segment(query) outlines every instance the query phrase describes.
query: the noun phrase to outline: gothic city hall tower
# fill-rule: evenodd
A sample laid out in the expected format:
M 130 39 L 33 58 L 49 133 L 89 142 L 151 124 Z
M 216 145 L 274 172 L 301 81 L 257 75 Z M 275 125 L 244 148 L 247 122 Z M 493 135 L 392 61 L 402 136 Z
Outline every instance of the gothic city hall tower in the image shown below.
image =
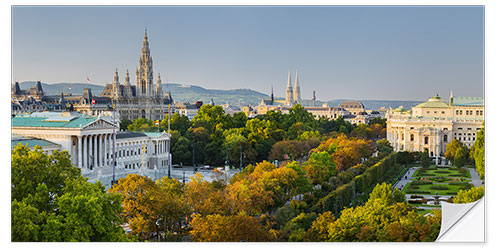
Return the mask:
M 154 96 L 153 79 L 153 61 L 150 52 L 149 44 L 147 34 L 147 29 L 144 36 L 141 54 L 139 61 L 139 66 L 136 70 L 136 85 L 138 89 L 138 96 Z
M 141 52 L 139 59 L 139 64 L 136 70 L 136 81 L 135 86 L 130 83 L 130 77 L 127 68 L 124 85 L 120 84 L 118 69 L 115 69 L 114 76 L 112 84 L 107 84 L 100 97 L 91 97 L 95 100 L 96 104 L 88 106 L 90 113 L 94 113 L 93 111 L 103 110 L 114 104 L 116 109 L 120 115 L 120 119 L 127 119 L 132 120 L 140 118 L 146 118 L 152 120 L 160 120 L 164 118 L 164 114 L 168 111 L 168 105 L 174 103 L 170 93 L 163 94 L 161 79 L 159 72 L 155 85 L 153 71 L 153 61 L 149 45 L 147 29 L 144 34 Z M 78 106 L 77 109 L 84 110 Z

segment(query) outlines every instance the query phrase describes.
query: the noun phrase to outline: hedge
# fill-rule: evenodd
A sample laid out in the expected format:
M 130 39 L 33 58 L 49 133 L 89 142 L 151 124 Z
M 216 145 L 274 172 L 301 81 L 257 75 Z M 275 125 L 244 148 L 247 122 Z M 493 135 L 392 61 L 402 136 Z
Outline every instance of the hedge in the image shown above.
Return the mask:
M 338 188 L 319 200 L 315 206 L 315 209 L 318 213 L 321 212 L 331 211 L 337 214 L 345 207 L 350 205 L 353 199 L 367 190 L 375 186 L 377 183 L 388 182 L 400 173 L 404 167 L 398 159 L 404 160 L 405 164 L 408 159 L 397 155 L 405 152 L 394 152 L 389 155 L 365 170 L 365 172 L 357 176 L 351 181 L 348 183 L 338 187 Z

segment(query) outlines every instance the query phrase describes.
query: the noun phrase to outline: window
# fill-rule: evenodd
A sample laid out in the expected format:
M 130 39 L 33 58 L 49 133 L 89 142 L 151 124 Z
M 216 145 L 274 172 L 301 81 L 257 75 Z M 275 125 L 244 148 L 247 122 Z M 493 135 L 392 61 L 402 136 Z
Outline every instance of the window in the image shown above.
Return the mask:
M 456 115 L 459 115 L 459 110 L 456 110 Z
M 437 114 L 437 111 L 434 111 L 434 114 Z
M 447 128 L 443 128 L 443 130 L 447 131 L 449 129 Z
M 441 114 L 445 114 L 445 111 L 442 111 Z
M 443 136 L 443 141 L 446 142 L 448 142 L 448 136 L 446 135 Z
M 404 134 L 402 132 L 401 136 L 401 140 L 404 140 Z
M 474 136 L 472 140 L 475 141 L 475 137 Z
M 463 114 L 462 110 L 459 110 L 459 114 L 462 115 Z
M 426 136 L 424 139 L 424 144 L 428 144 L 429 142 L 429 138 Z
M 460 138 L 459 136 L 458 140 L 462 140 L 461 136 Z
M 467 130 L 472 130 L 472 128 L 467 128 Z
M 463 130 L 463 128 L 458 128 L 458 130 Z
M 476 115 L 479 115 L 479 110 L 476 110 Z
M 414 141 L 414 135 L 412 133 L 410 136 L 410 141 Z
M 428 114 L 431 112 L 429 111 L 425 112 Z
M 480 114 L 481 115 L 483 115 L 483 111 L 481 109 Z

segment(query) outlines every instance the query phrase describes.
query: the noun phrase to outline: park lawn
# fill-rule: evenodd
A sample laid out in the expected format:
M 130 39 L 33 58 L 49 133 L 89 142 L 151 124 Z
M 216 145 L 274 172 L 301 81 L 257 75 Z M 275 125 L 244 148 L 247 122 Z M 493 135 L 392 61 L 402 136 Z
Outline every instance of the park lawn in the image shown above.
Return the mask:
M 420 168 L 414 173 L 413 177 L 463 177 L 470 178 L 470 174 L 468 170 L 463 173 L 462 173 L 458 170 L 452 169 L 452 170 L 444 168 L 432 169 L 424 170 L 426 169 Z
M 460 191 L 461 186 L 457 185 L 437 184 L 424 184 L 418 186 L 417 191 L 411 192 L 408 191 L 410 185 L 406 185 L 404 189 L 402 190 L 407 194 L 416 194 L 435 195 L 437 191 L 437 193 L 442 196 L 445 195 L 456 195 L 459 189 Z M 442 186 L 447 187 L 447 190 L 435 190 L 430 188 L 434 186 Z

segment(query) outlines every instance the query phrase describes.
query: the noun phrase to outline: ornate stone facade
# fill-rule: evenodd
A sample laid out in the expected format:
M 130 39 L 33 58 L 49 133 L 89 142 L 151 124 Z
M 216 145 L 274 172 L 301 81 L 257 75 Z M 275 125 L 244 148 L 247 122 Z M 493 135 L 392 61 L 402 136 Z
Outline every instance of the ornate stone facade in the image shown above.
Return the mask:
M 84 89 L 83 95 L 65 95 L 63 94 L 51 96 L 44 95 L 41 83 L 38 81 L 36 86 L 26 90 L 21 90 L 17 81 L 12 87 L 12 113 L 16 114 L 20 113 L 41 111 L 41 107 L 45 106 L 44 110 L 58 110 L 65 109 L 78 111 L 84 114 L 97 115 L 110 110 L 114 106 L 120 118 L 132 120 L 139 118 L 146 118 L 152 120 L 159 120 L 163 119 L 168 110 L 168 105 L 174 103 L 170 92 L 164 94 L 162 88 L 160 74 L 158 74 L 156 84 L 154 84 L 153 75 L 153 61 L 150 51 L 147 31 L 144 36 L 141 53 L 139 60 L 139 65 L 136 69 L 136 81 L 135 86 L 131 84 L 128 70 L 126 71 L 124 84 L 120 84 L 118 70 L 119 69 L 115 69 L 113 83 L 106 85 L 100 96 L 95 96 L 90 89 Z M 26 100 L 32 100 L 42 102 L 43 106 L 25 105 Z
M 404 110 L 400 108 L 394 110 L 390 109 L 386 114 L 387 122 L 387 138 L 396 151 L 423 151 L 427 149 L 430 155 L 435 157 L 444 156 L 446 145 L 454 139 L 457 139 L 470 148 L 475 143 L 477 132 L 483 127 L 484 117 L 484 101 L 482 97 L 456 97 L 455 99 L 451 93 L 449 102 L 446 102 L 437 95 L 429 99 L 428 101 L 411 108 L 411 110 Z

